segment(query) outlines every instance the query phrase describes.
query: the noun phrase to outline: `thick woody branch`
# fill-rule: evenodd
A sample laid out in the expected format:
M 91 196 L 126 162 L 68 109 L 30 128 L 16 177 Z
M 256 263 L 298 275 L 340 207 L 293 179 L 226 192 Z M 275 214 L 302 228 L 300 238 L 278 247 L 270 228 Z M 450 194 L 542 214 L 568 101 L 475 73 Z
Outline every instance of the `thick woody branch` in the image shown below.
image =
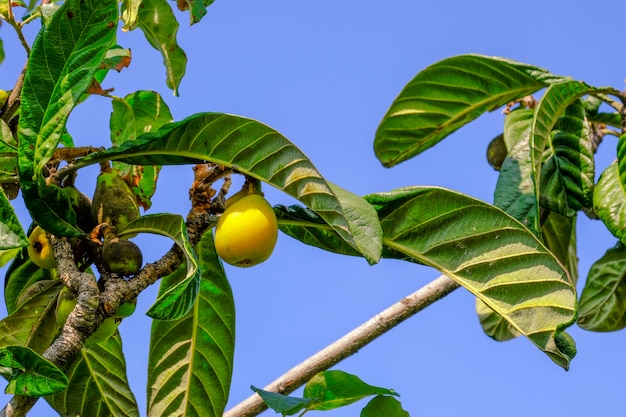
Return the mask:
M 360 349 L 402 322 L 448 294 L 460 286 L 457 283 L 446 276 L 441 276 L 412 294 L 404 298 L 369 320 L 298 365 L 265 387 L 264 390 L 285 394 L 289 394 L 304 384 L 316 374 L 330 368 L 347 357 L 355 353 Z M 223 417 L 250 417 L 255 416 L 264 411 L 267 407 L 258 394 L 254 394 L 226 412 Z

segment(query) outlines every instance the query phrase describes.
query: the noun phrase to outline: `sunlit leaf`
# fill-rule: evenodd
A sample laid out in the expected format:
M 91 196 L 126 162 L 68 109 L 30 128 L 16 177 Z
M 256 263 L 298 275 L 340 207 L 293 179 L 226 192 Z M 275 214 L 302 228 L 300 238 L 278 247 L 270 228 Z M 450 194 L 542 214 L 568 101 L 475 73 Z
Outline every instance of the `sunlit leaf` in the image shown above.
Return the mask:
M 617 161 L 607 167 L 600 177 L 595 187 L 593 198 L 594 211 L 610 232 L 624 243 L 626 243 L 626 195 L 620 183 Z
M 561 81 L 563 77 L 556 76 L 543 69 L 501 58 L 476 55 L 462 55 L 445 59 L 426 68 L 405 86 L 393 103 L 378 127 L 374 142 L 374 149 L 379 160 L 387 167 L 393 166 L 418 154 L 431 147 L 456 130 L 488 111 L 492 111 L 514 100 L 533 93 L 545 87 L 550 83 Z
M 377 209 L 383 230 L 385 245 L 435 268 L 456 281 L 482 300 L 489 307 L 507 320 L 517 331 L 526 336 L 555 362 L 567 369 L 572 358 L 557 345 L 557 336 L 575 321 L 577 302 L 575 287 L 567 272 L 560 263 L 531 232 L 520 223 L 496 207 L 456 192 L 434 187 L 410 187 L 386 193 L 376 194 L 364 197 Z
M 138 233 L 153 233 L 171 238 L 179 247 L 185 256 L 187 268 L 185 278 L 171 287 L 160 296 L 146 314 L 153 318 L 163 320 L 175 320 L 187 314 L 194 304 L 199 290 L 200 280 L 196 255 L 189 242 L 184 220 L 181 216 L 173 214 L 155 214 L 143 216 L 125 225 L 118 230 L 117 236 L 121 237 Z
M 29 347 L 40 353 L 47 349 L 58 331 L 55 314 L 56 301 L 63 284 L 59 279 L 51 281 L 39 281 L 29 286 L 33 293 L 27 294 L 22 294 L 21 300 L 18 300 L 16 310 L 0 321 L 0 347 L 11 346 L 22 346 Z
M 626 247 L 620 245 L 617 247 L 609 250 L 597 261 L 591 267 L 580 298 L 578 325 L 584 329 L 601 332 L 616 331 L 626 327 Z
M 509 151 L 500 170 L 494 194 L 494 205 L 500 208 L 521 222 L 538 236 L 540 235 L 539 212 L 532 176 L 532 166 L 530 156 L 529 141 L 534 112 L 530 109 L 520 109 L 512 112 L 505 117 L 504 139 L 507 144 Z
M 143 133 L 156 131 L 163 125 L 173 120 L 169 108 L 157 92 L 140 90 L 121 99 L 113 99 L 113 111 L 110 119 L 111 141 L 115 147 L 126 141 L 134 140 Z M 112 167 L 120 171 L 120 175 L 129 179 L 133 192 L 146 210 L 151 206 L 151 199 L 156 189 L 156 184 L 160 169 L 159 165 L 131 165 L 120 162 L 114 162 Z
M 8 314 L 12 314 L 18 307 L 18 301 L 26 290 L 33 284 L 38 281 L 47 280 L 52 280 L 55 276 L 55 270 L 43 269 L 34 264 L 27 253 L 27 249 L 23 248 L 15 258 L 9 267 L 6 272 L 4 283 L 4 298 L 6 307 Z
M 21 110 L 18 129 L 19 139 L 19 161 L 20 181 L 25 202 L 33 219 L 46 230 L 56 235 L 81 235 L 80 231 L 75 226 L 75 217 L 68 198 L 58 187 L 46 186 L 43 176 L 43 169 L 57 147 L 65 131 L 65 123 L 71 111 L 90 85 L 93 78 L 115 36 L 117 21 L 117 2 L 112 0 L 99 1 L 89 0 L 67 0 L 39 33 L 33 44 L 25 76 L 21 99 Z
M 19 346 L 0 347 L 0 367 L 4 367 L 12 369 L 12 373 L 5 391 L 6 394 L 33 397 L 38 397 L 50 395 L 64 391 L 67 387 L 68 380 L 66 376 L 62 371 L 49 361 L 45 359 L 30 348 Z
M 196 415 L 205 417 L 221 417 L 227 403 L 233 366 L 235 327 L 235 310 L 233 296 L 222 266 L 214 250 L 212 232 L 207 231 L 196 249 L 200 258 L 201 281 L 198 299 L 193 308 L 187 315 L 176 321 L 153 321 L 151 335 L 148 368 L 148 416 L 153 417 L 176 415 Z M 184 277 L 184 270 L 180 269 L 162 280 L 160 294 L 164 293 L 171 286 Z
M 180 82 L 185 73 L 186 69 L 187 58 L 184 52 L 178 44 L 176 38 L 179 25 L 173 12 L 171 7 L 166 0 L 142 0 L 139 8 L 138 8 L 136 24 L 143 32 L 149 43 L 157 50 L 161 53 L 166 71 L 166 84 L 177 96 Z M 127 0 L 130 2 L 127 9 L 129 14 L 128 21 L 132 23 L 133 15 L 136 9 L 133 0 Z
M 505 341 L 510 340 L 519 336 L 520 332 L 515 329 L 507 320 L 484 303 L 480 298 L 476 298 L 476 311 L 481 325 L 486 335 L 498 341 Z
M 69 381 L 67 390 L 59 394 L 46 398 L 50 405 L 62 416 L 83 416 L 98 417 L 119 416 L 138 417 L 140 413 L 134 396 L 129 386 L 126 369 L 126 364 L 122 347 L 122 340 L 118 333 L 103 342 L 85 345 L 67 372 Z
M 268 391 L 251 386 L 251 389 L 261 397 L 267 406 L 276 412 L 286 416 L 294 415 L 305 409 L 308 406 L 314 402 L 309 398 L 301 398 L 283 395 L 281 394 Z
M 581 97 L 588 94 L 595 94 L 614 93 L 613 88 L 597 88 L 578 81 L 567 81 L 551 85 L 546 91 L 537 106 L 531 134 L 531 151 L 532 169 L 535 185 L 535 193 L 538 198 L 542 195 L 541 186 L 545 186 L 551 179 L 547 181 L 542 178 L 543 173 L 542 168 L 546 156 L 553 156 L 556 151 L 552 136 L 554 130 L 561 117 L 566 113 L 567 109 Z M 556 144 L 561 147 L 560 156 L 557 161 L 563 163 L 567 161 L 561 173 L 566 174 L 568 169 L 577 170 L 580 177 L 575 183 L 569 185 L 570 195 L 578 195 L 577 204 L 588 198 L 590 172 L 593 172 L 592 164 L 593 160 L 589 161 L 589 151 L 584 139 L 573 139 L 566 137 Z M 578 131 L 582 132 L 584 127 L 578 122 L 566 130 Z M 574 106 L 575 119 L 582 120 L 581 112 Z M 576 172 L 564 178 L 570 179 L 576 177 Z M 580 195 L 576 192 L 572 194 L 577 188 L 581 188 Z M 552 174 L 555 169 L 549 169 L 547 173 Z M 591 175 L 591 183 L 593 183 L 593 175 Z
M 28 239 L 10 202 L 2 189 L 0 189 L 0 250 L 16 248 L 27 246 L 29 243 Z
M 567 216 L 573 216 L 578 210 L 591 207 L 595 174 L 594 159 L 589 130 L 581 100 L 579 99 L 572 102 L 565 110 L 563 115 L 558 118 L 554 130 L 553 135 L 546 148 L 541 169 L 540 204 L 552 211 Z
M 380 395 L 375 397 L 366 405 L 361 412 L 360 417 L 410 417 L 408 412 L 403 409 L 401 403 L 396 398 L 389 396 L 384 396 Z
M 398 395 L 395 391 L 389 389 L 373 386 L 366 383 L 356 376 L 339 370 L 331 370 L 318 373 L 309 380 L 305 386 L 304 391 L 304 397 L 314 399 L 315 403 L 307 407 L 312 410 L 330 410 L 351 404 L 366 397 L 376 395 Z
M 242 173 L 265 182 L 283 191 L 299 200 L 317 213 L 347 242 L 356 249 L 371 246 L 370 236 L 352 236 L 351 231 L 340 201 L 332 189 L 312 163 L 297 147 L 278 132 L 265 125 L 251 119 L 220 113 L 200 113 L 182 121 L 164 125 L 159 131 L 145 134 L 134 141 L 126 142 L 121 146 L 105 151 L 92 154 L 75 163 L 76 168 L 111 159 L 138 165 L 159 164 L 165 165 L 198 163 L 204 161 L 209 161 L 231 167 Z M 376 263 L 377 258 L 367 259 Z

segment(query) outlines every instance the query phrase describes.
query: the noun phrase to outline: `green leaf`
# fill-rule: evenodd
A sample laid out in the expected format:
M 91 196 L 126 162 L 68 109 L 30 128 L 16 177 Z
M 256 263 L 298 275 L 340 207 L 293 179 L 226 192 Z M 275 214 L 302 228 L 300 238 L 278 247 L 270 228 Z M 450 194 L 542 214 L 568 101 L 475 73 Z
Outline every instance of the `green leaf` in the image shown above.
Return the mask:
M 136 400 L 129 386 L 126 369 L 126 364 L 122 348 L 122 340 L 118 333 L 99 343 L 90 343 L 84 346 L 79 355 L 72 364 L 67 373 L 69 381 L 67 390 L 54 396 L 46 398 L 50 405 L 62 416 L 88 416 L 93 417 L 126 416 L 132 417 L 140 415 Z
M 20 248 L 15 248 L 11 249 L 5 250 L 0 250 L 0 268 L 4 267 L 6 264 L 12 261 L 18 256 L 20 252 Z
M 399 395 L 394 391 L 389 389 L 373 386 L 366 383 L 356 376 L 339 370 L 332 370 L 318 373 L 309 380 L 305 386 L 304 391 L 304 397 L 315 399 L 315 403 L 308 407 L 312 410 L 330 410 L 351 404 L 363 398 L 374 395 Z
M 491 111 L 512 101 L 533 93 L 554 82 L 563 81 L 563 77 L 553 75 L 543 69 L 521 63 L 500 58 L 477 55 L 463 55 L 445 59 L 426 68 L 407 84 L 394 101 L 378 127 L 374 142 L 375 153 L 384 166 L 391 167 L 416 155 L 433 146 L 450 134 L 487 111 Z
M 17 307 L 15 311 L 0 321 L 0 347 L 13 346 L 23 346 L 31 348 L 37 352 L 44 352 L 56 336 L 58 329 L 56 322 L 55 311 L 58 295 L 64 284 L 59 280 L 50 280 L 48 281 L 39 281 L 31 285 L 21 296 L 17 303 Z
M 318 247 L 332 252 L 354 256 L 365 256 L 371 264 L 378 262 L 382 252 L 382 232 L 376 211 L 362 198 L 334 184 L 330 184 L 332 190 L 339 199 L 348 222 L 350 231 L 360 249 L 356 250 L 345 242 L 322 218 L 310 210 L 296 205 L 288 207 L 282 206 L 275 207 L 275 211 L 279 220 L 279 228 L 286 234 L 307 244 Z
M 587 330 L 605 332 L 622 330 L 626 325 L 626 247 L 619 245 L 618 247 L 608 250 L 603 257 L 594 263 L 590 269 L 585 286 L 581 294 L 579 312 L 578 325 Z
M 169 108 L 157 92 L 140 90 L 127 96 L 123 99 L 113 99 L 113 111 L 110 118 L 111 140 L 115 147 L 126 141 L 134 140 L 143 133 L 156 131 L 163 125 L 173 120 Z M 131 165 L 115 161 L 113 168 L 119 170 L 122 177 L 128 177 L 133 185 L 132 190 L 146 210 L 151 206 L 151 199 L 156 189 L 156 183 L 160 169 L 159 165 L 142 166 L 138 165 Z
M 153 318 L 161 320 L 175 320 L 186 315 L 193 306 L 199 290 L 200 276 L 196 255 L 189 242 L 184 220 L 182 216 L 171 214 L 156 214 L 143 216 L 125 225 L 118 230 L 118 237 L 143 233 L 153 233 L 171 238 L 179 247 L 185 256 L 187 268 L 185 278 L 171 287 L 160 296 L 146 314 Z
M 552 137 L 552 133 L 560 119 L 566 112 L 568 107 L 585 95 L 590 94 L 597 95 L 607 93 L 615 93 L 615 89 L 607 88 L 597 88 L 578 81 L 567 81 L 551 85 L 546 91 L 537 106 L 532 128 L 531 141 L 531 150 L 532 169 L 535 185 L 535 196 L 541 196 L 541 186 L 545 185 L 546 180 L 542 179 L 542 167 L 547 152 L 547 156 L 554 155 L 556 151 Z M 586 188 L 581 192 L 584 197 L 578 197 L 582 202 L 586 197 L 588 185 L 580 184 L 581 180 L 586 183 L 593 169 L 588 160 L 588 152 L 587 147 L 584 143 L 585 139 L 580 140 L 575 138 L 564 138 L 556 144 L 562 147 L 559 160 L 562 164 L 567 159 L 568 163 L 563 169 L 564 173 L 567 169 L 578 170 L 578 174 L 583 176 L 568 187 L 568 191 L 573 191 L 578 186 Z M 583 128 L 578 121 L 566 130 L 582 132 Z M 574 107 L 575 118 L 582 119 L 584 111 Z M 575 173 L 566 177 L 570 180 L 577 175 Z M 549 174 L 555 170 L 548 170 Z M 593 174 L 591 178 L 593 184 Z
M 344 255 L 357 256 L 362 256 L 362 254 L 348 244 L 318 215 L 308 208 L 297 205 L 286 206 L 282 205 L 276 205 L 274 209 L 278 222 L 279 230 L 287 235 L 304 243 L 328 251 Z
M 278 393 L 267 391 L 251 386 L 251 389 L 259 395 L 268 407 L 281 414 L 284 416 L 294 415 L 306 408 L 313 403 L 313 400 L 309 398 L 301 398 L 283 395 Z
M 619 138 L 617 146 L 617 164 L 619 176 L 620 183 L 623 189 L 626 193 L 626 133 L 622 133 Z
M 559 215 L 558 213 L 550 212 L 542 225 L 542 229 L 543 241 L 546 246 L 567 269 L 574 283 L 578 282 L 578 262 L 576 232 L 576 216 L 571 217 Z
M 498 341 L 507 341 L 520 336 L 520 332 L 515 329 L 507 320 L 488 306 L 480 299 L 476 297 L 476 309 L 479 321 L 486 335 Z
M 214 250 L 212 232 L 208 231 L 204 234 L 200 243 L 196 248 L 200 258 L 201 281 L 198 299 L 193 308 L 187 315 L 176 321 L 152 321 L 148 370 L 148 416 L 197 415 L 205 417 L 222 416 L 228 399 L 233 365 L 235 333 L 235 309 L 233 295 L 221 264 Z M 162 279 L 160 295 L 184 276 L 184 270 L 180 269 L 173 274 Z
M 540 205 L 552 211 L 567 216 L 573 216 L 578 210 L 591 207 L 595 175 L 594 158 L 590 136 L 589 127 L 585 119 L 585 114 L 582 101 L 578 98 L 566 108 L 563 115 L 557 119 L 553 135 L 544 153 L 540 179 Z
M 595 187 L 593 198 L 594 211 L 610 232 L 624 243 L 626 243 L 626 195 L 621 185 L 616 161 L 610 164 L 601 175 Z
M 142 3 L 142 0 L 121 0 L 121 19 L 124 23 L 122 30 L 124 32 L 135 29 L 137 25 L 138 16 L 139 8 Z
M 239 172 L 265 182 L 283 191 L 299 200 L 319 214 L 343 239 L 356 249 L 360 247 L 367 248 L 371 246 L 371 238 L 367 236 L 352 236 L 350 226 L 338 197 L 313 164 L 296 146 L 278 132 L 254 120 L 232 115 L 217 113 L 200 113 L 182 121 L 164 125 L 159 131 L 145 134 L 135 140 L 105 151 L 92 154 L 75 163 L 76 169 L 104 160 L 119 160 L 127 163 L 140 165 L 159 164 L 165 165 L 198 163 L 207 161 L 235 168 Z M 375 262 L 377 258 L 367 260 Z
M 401 403 L 396 398 L 388 396 L 382 396 L 380 395 L 375 397 L 366 405 L 361 412 L 360 417 L 410 417 L 409 413 L 403 409 Z
M 27 252 L 27 248 L 23 248 L 14 259 L 6 272 L 4 284 L 4 298 L 8 314 L 12 314 L 17 308 L 18 301 L 23 293 L 33 284 L 38 281 L 55 279 L 56 270 L 43 269 L 34 264 L 31 260 Z
M 561 264 L 527 228 L 498 208 L 459 193 L 435 187 L 411 187 L 365 197 L 377 209 L 383 230 L 385 245 L 437 269 L 463 286 L 479 298 L 490 308 L 506 319 L 517 331 L 526 336 L 555 362 L 567 369 L 572 358 L 557 348 L 556 337 L 576 319 L 577 301 L 575 287 L 567 272 Z
M 10 202 L 2 189 L 0 187 L 0 250 L 10 249 L 23 247 L 29 245 L 28 239 L 16 215 Z
M 213 0 L 208 1 L 200 0 L 177 0 L 178 9 L 182 11 L 189 10 L 190 20 L 190 25 L 197 23 L 205 16 L 207 12 L 205 8 L 213 2 Z
M 63 391 L 67 389 L 68 379 L 62 371 L 49 361 L 45 359 L 31 349 L 19 346 L 10 346 L 8 347 L 0 348 L 0 366 L 12 369 L 12 373 L 9 379 L 9 383 L 5 390 L 5 393 L 15 395 L 31 397 L 38 397 L 55 394 Z
M 185 73 L 186 69 L 187 58 L 184 52 L 177 43 L 176 37 L 179 26 L 178 22 L 170 6 L 166 0 L 143 0 L 138 10 L 137 19 L 137 25 L 143 32 L 150 45 L 160 52 L 163 58 L 163 62 L 166 69 L 166 83 L 168 87 L 173 90 L 175 95 L 178 96 L 178 88 L 181 80 Z M 132 21 L 132 13 L 134 13 L 132 0 L 127 0 L 131 2 L 131 7 L 126 9 L 130 12 L 129 21 Z
M 82 234 L 74 225 L 75 217 L 67 196 L 56 187 L 46 186 L 43 174 L 43 169 L 57 147 L 65 131 L 65 123 L 71 111 L 91 83 L 92 79 L 114 38 L 117 21 L 117 2 L 110 0 L 103 1 L 87 0 L 68 0 L 41 30 L 34 42 L 25 76 L 21 99 L 21 112 L 18 129 L 19 141 L 19 171 L 24 200 L 32 218 L 46 230 L 56 235 L 71 236 Z
M 505 119 L 504 138 L 509 152 L 501 167 L 494 195 L 494 205 L 503 210 L 521 222 L 538 236 L 540 236 L 539 215 L 539 210 L 532 177 L 532 166 L 530 156 L 530 149 L 528 145 L 534 113 L 532 109 L 518 109 L 507 115 Z

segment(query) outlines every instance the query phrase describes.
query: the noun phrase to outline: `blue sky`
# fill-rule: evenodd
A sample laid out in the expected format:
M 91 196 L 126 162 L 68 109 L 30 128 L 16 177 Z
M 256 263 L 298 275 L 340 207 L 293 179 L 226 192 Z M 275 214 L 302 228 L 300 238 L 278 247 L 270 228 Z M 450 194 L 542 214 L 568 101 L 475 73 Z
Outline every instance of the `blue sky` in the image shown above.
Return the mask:
M 421 69 L 441 59 L 457 54 L 476 53 L 501 56 L 536 65 L 596 85 L 624 89 L 626 61 L 620 47 L 621 29 L 612 16 L 623 16 L 626 8 L 620 0 L 592 3 L 579 1 L 527 2 L 477 1 L 426 2 L 320 1 L 315 2 L 216 0 L 201 23 L 189 28 L 183 16 L 178 38 L 190 61 L 177 98 L 166 89 L 160 55 L 147 46 L 139 31 L 119 35 L 119 44 L 133 49 L 132 66 L 119 74 L 111 74 L 103 86 L 122 96 L 139 89 L 154 89 L 164 96 L 176 120 L 201 111 L 219 111 L 251 117 L 269 124 L 299 146 L 328 179 L 360 195 L 410 185 L 439 185 L 491 202 L 497 175 L 484 159 L 488 141 L 501 131 L 503 119 L 499 111 L 483 116 L 418 157 L 387 170 L 374 157 L 372 142 L 377 125 L 400 90 Z M 461 288 L 367 346 L 335 367 L 358 375 L 368 383 L 396 389 L 404 407 L 412 416 L 501 415 L 512 417 L 532 415 L 611 415 L 622 410 L 622 379 L 626 366 L 621 360 L 626 342 L 626 332 L 599 334 L 571 328 L 579 350 L 569 372 L 564 372 L 524 338 L 504 343 L 494 342 L 483 334 L 474 311 L 474 298 Z M 280 236 L 274 255 L 265 263 L 249 270 L 226 267 L 237 305 L 237 344 L 230 405 L 251 395 L 249 385 L 262 386 L 388 306 L 440 275 L 435 270 L 397 261 L 384 261 L 370 268 L 364 260 L 333 255 Z M 145 416 L 145 386 L 149 321 L 141 314 L 154 302 L 155 287 L 140 295 L 138 313 L 121 324 L 132 386 Z M 110 100 L 94 96 L 74 112 L 68 126 L 77 143 L 107 143 Z M 189 167 L 168 167 L 164 171 L 151 212 L 188 212 Z M 578 227 L 581 281 L 591 264 L 616 242 L 600 223 L 581 218 Z M 0 28 L 7 56 L 0 68 L 0 88 L 10 89 L 25 59 L 8 24 Z M 607 137 L 596 158 L 598 174 L 615 158 L 615 140 Z M 147 262 L 156 259 L 171 243 L 158 239 L 140 240 Z M 291 204 L 289 197 L 266 186 L 266 195 L 272 204 Z M 325 413 L 330 416 L 357 416 L 365 402 L 340 410 Z M 86 174 L 79 177 L 88 195 L 93 189 Z M 35 415 L 54 415 L 42 401 Z

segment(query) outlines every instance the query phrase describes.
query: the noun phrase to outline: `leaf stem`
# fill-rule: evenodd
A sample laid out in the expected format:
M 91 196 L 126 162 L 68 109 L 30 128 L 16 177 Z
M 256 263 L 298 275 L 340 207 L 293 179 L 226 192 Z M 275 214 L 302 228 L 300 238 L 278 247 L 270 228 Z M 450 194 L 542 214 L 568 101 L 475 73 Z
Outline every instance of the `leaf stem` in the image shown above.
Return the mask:
M 264 390 L 285 394 L 289 394 L 305 383 L 316 374 L 330 368 L 339 362 L 355 353 L 360 349 L 402 322 L 448 294 L 460 286 L 447 276 L 442 275 L 410 295 L 402 299 L 304 361 L 287 372 L 266 386 Z M 259 395 L 255 393 L 224 413 L 223 417 L 249 417 L 256 416 L 267 408 Z

